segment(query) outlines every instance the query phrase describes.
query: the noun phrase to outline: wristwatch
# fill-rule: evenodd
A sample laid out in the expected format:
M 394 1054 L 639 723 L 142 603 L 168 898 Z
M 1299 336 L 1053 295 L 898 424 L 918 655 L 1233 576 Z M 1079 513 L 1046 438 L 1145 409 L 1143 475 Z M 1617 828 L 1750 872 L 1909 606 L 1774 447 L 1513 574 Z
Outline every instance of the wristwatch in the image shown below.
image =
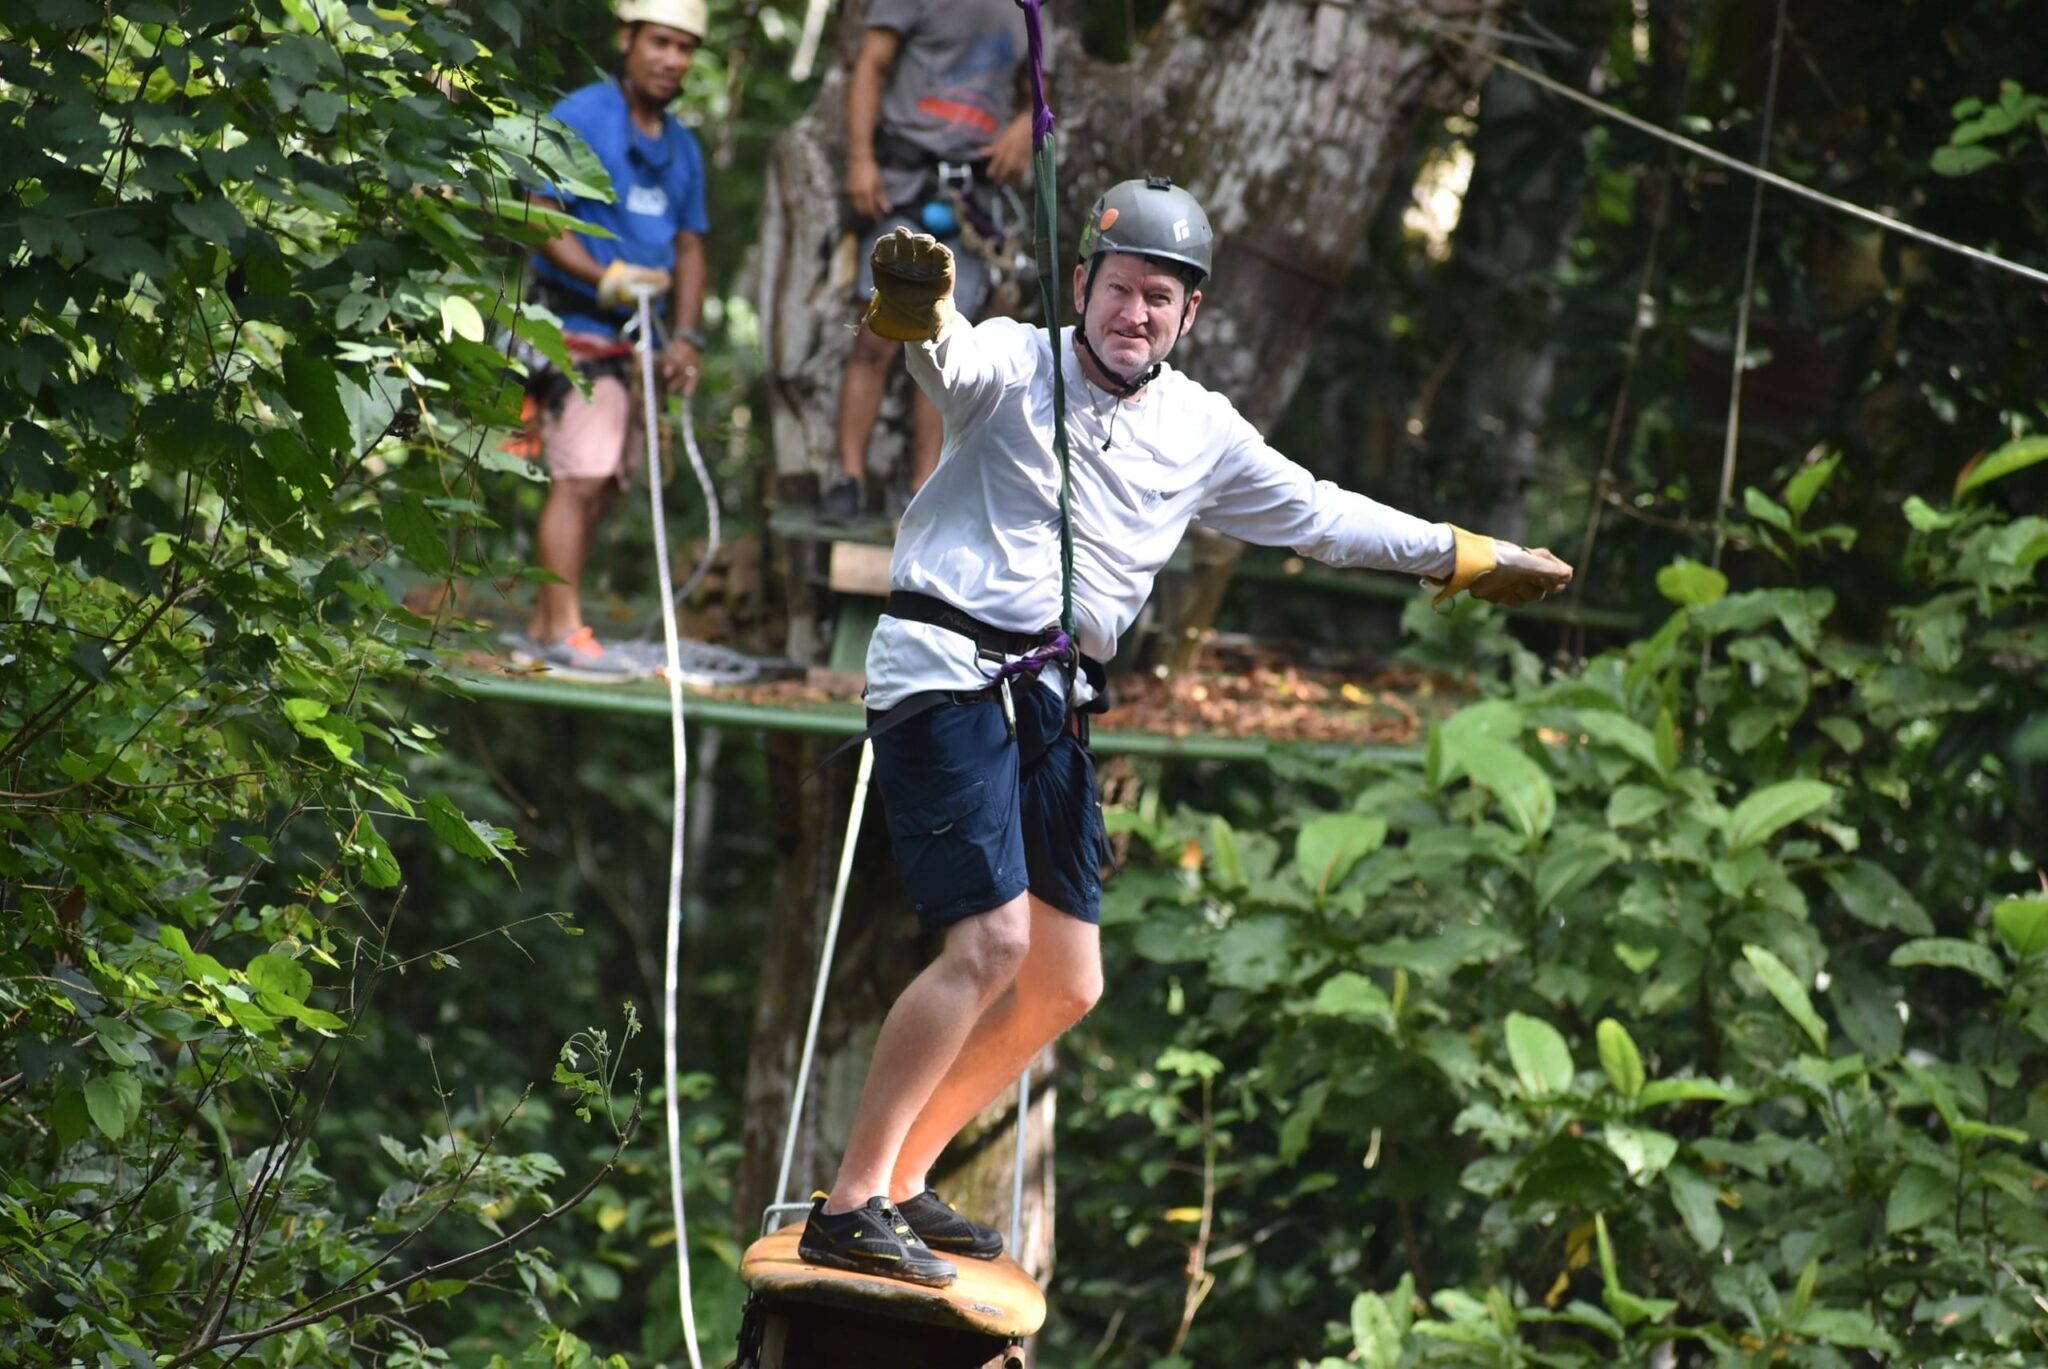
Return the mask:
M 678 327 L 671 330 L 671 334 L 674 339 L 686 342 L 701 353 L 705 348 L 707 342 L 704 334 L 700 329 Z

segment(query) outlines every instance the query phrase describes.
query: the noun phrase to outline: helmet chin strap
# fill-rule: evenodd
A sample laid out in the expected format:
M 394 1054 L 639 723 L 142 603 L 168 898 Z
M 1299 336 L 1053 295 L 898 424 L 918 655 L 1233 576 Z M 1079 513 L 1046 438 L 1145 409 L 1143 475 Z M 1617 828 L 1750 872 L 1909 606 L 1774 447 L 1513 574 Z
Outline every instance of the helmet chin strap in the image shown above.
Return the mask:
M 1141 375 L 1134 377 L 1127 376 L 1110 367 L 1088 341 L 1083 323 L 1075 328 L 1076 344 L 1094 363 L 1110 383 L 1108 387 L 1122 398 L 1129 398 L 1139 392 L 1157 376 L 1161 368 L 1159 363 L 1155 363 Z

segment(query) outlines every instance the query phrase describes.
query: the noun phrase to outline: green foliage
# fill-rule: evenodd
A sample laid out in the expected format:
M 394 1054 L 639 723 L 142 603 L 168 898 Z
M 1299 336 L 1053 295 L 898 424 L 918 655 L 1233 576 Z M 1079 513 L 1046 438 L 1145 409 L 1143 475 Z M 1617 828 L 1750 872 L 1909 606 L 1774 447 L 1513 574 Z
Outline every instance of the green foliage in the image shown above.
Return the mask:
M 0 773 L 0 1022 L 0 1316 L 11 1362 L 309 1363 L 433 1360 L 458 1304 L 512 1303 L 496 1344 L 571 1361 L 589 1357 L 549 1321 L 617 1277 L 534 1244 L 620 1163 L 636 1163 L 640 1098 L 615 1094 L 619 1057 L 600 1033 L 579 1036 L 561 1079 L 607 1135 L 560 1162 L 547 1103 L 506 1082 L 545 1076 L 552 1045 L 456 1100 L 410 1068 L 379 1111 L 355 1112 L 346 1078 L 358 1053 L 389 1050 L 379 999 L 406 997 L 405 978 L 457 967 L 427 889 L 460 865 L 504 882 L 520 845 L 508 826 L 481 819 L 430 709 L 460 622 L 408 608 L 404 590 L 425 580 L 518 573 L 495 555 L 478 475 L 511 461 L 497 450 L 520 396 L 492 337 L 504 329 L 559 352 L 554 321 L 517 299 L 520 255 L 557 226 L 525 205 L 523 187 L 585 172 L 545 113 L 557 54 L 518 51 L 538 12 L 523 0 L 464 7 L 301 0 L 119 11 L 46 0 L 0 19 L 0 111 L 12 194 L 0 218 Z M 688 1149 L 702 1176 L 723 1163 L 697 1133 Z M 574 927 L 546 910 L 527 919 L 558 937 Z
M 1110 814 L 1164 863 L 1125 872 L 1104 908 L 1114 981 L 1132 1005 L 1083 1052 L 1085 1113 L 1066 1132 L 1091 1169 L 1077 1236 L 1062 1234 L 1074 1319 L 1122 1312 L 1099 1363 L 1142 1366 L 1178 1325 L 1187 1362 L 1406 1365 L 1726 1364 L 2037 1363 L 2047 1349 L 2038 1308 L 2047 1283 L 2048 903 L 2032 891 L 2043 815 L 2013 772 L 2008 747 L 2023 720 L 2048 706 L 2048 612 L 2036 523 L 1972 505 L 1913 513 L 1904 566 L 1919 590 L 1872 646 L 1836 634 L 1826 591 L 1730 589 L 1697 565 L 1658 578 L 1678 607 L 1661 630 L 1552 683 L 1518 682 L 1434 725 L 1420 769 L 1360 761 L 1298 776 L 1314 798 L 1259 821 L 1191 810 Z M 1831 464 L 1773 499 L 1793 534 Z M 1178 1214 L 1213 1213 L 1213 1238 L 1192 1244 Z M 1185 1294 L 1214 1282 L 1189 1328 Z M 1122 1060 L 1157 1061 L 1131 1079 Z

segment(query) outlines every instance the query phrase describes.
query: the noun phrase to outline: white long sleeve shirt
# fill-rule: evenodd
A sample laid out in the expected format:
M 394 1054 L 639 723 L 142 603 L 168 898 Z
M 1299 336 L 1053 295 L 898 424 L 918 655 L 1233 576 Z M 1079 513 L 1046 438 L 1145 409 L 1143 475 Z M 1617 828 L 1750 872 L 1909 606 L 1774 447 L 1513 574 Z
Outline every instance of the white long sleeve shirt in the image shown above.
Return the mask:
M 1192 520 L 1251 543 L 1281 546 L 1330 565 L 1448 576 L 1456 556 L 1451 531 L 1316 478 L 1272 448 L 1225 398 L 1165 366 L 1135 400 L 1120 400 L 1085 381 L 1068 328 L 1061 336 L 1070 460 L 1074 608 L 1080 649 L 1108 661 Z M 1053 445 L 1052 352 L 1044 330 L 999 317 L 974 326 L 954 319 L 934 341 L 905 347 L 911 374 L 942 411 L 946 437 L 940 463 L 903 515 L 891 564 L 891 588 L 930 594 L 997 628 L 1030 633 L 1058 623 L 1061 606 L 1059 464 Z M 974 690 L 985 686 L 992 671 L 967 638 L 943 628 L 884 615 L 871 640 L 866 663 L 868 707 L 881 710 L 925 690 Z

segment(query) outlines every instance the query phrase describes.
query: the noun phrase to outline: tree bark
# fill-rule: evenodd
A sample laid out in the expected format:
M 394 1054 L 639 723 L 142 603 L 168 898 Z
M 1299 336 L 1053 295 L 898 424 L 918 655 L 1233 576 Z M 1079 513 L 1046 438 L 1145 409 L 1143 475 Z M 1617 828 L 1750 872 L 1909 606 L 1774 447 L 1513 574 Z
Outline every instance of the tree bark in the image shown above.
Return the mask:
M 1426 440 L 1432 458 L 1454 475 L 1448 486 L 1473 493 L 1456 513 L 1473 527 L 1518 543 L 1528 536 L 1527 495 L 1539 480 L 1538 437 L 1547 415 L 1559 348 L 1557 271 L 1578 223 L 1583 173 L 1582 134 L 1592 115 L 1544 95 L 1517 74 L 1496 70 L 1483 87 L 1471 178 L 1454 235 L 1445 289 L 1462 306 L 1445 351 L 1456 358 L 1431 407 Z M 1582 88 L 1603 48 L 1613 14 L 1604 0 L 1536 0 L 1529 14 L 1542 31 L 1560 34 L 1569 48 L 1549 73 L 1569 85 Z

